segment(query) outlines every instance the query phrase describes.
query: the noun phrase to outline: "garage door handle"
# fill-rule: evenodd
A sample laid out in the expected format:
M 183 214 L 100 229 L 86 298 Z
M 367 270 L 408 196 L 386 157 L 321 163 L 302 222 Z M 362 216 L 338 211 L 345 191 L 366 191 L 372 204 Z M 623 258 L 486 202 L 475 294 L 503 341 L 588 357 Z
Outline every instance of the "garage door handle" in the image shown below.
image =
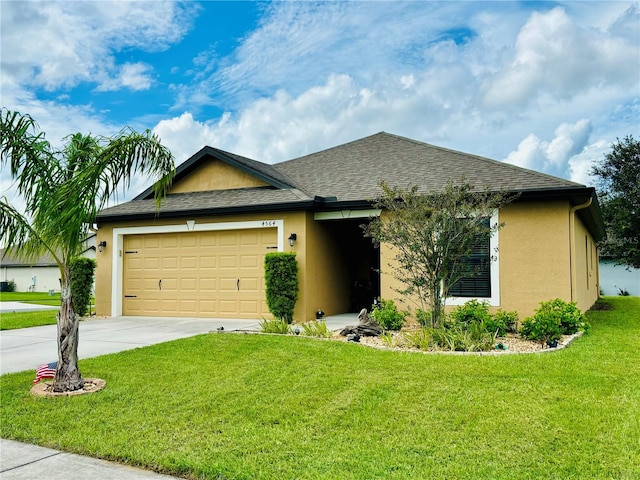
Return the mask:
M 240 289 L 240 280 L 238 277 L 237 282 L 237 291 L 241 290 Z
M 161 287 L 162 281 L 160 278 L 158 285 L 159 286 L 159 290 L 162 290 L 162 285 Z

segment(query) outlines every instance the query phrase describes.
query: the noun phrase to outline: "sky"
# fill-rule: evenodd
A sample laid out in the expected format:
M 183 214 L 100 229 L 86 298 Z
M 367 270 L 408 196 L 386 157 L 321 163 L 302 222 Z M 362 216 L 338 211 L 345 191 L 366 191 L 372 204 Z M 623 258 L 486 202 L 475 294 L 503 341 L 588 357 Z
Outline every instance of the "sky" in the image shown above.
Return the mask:
M 0 1 L 0 96 L 2 107 L 32 115 L 53 145 L 61 146 L 65 136 L 77 132 L 111 136 L 125 127 L 153 130 L 174 154 L 178 165 L 206 145 L 268 163 L 280 162 L 384 131 L 467 153 L 480 155 L 593 186 L 589 168 L 609 151 L 612 143 L 629 135 L 640 138 L 640 4 L 626 1 L 515 2 L 285 1 L 272 2 L 166 1 Z M 122 200 L 136 195 L 148 185 L 148 179 L 136 178 Z M 0 172 L 1 195 L 12 196 L 7 170 Z

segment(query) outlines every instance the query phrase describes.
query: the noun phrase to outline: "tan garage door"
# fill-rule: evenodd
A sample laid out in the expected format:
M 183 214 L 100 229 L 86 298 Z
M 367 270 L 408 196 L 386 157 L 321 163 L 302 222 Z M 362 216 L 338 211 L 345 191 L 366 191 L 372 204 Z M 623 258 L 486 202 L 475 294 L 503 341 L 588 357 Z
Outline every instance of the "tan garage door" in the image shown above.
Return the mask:
M 123 311 L 123 315 L 241 318 L 260 318 L 269 313 L 265 301 L 264 270 L 264 255 L 278 246 L 276 228 L 263 229 L 132 235 L 125 236 L 123 254 Z

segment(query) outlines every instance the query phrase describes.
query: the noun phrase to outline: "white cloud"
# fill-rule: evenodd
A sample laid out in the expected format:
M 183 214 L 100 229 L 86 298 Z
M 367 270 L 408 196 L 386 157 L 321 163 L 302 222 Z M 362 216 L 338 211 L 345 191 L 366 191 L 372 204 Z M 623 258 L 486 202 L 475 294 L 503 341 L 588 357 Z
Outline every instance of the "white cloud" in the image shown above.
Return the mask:
M 520 142 L 517 150 L 511 152 L 504 161 L 519 166 L 578 181 L 583 181 L 587 179 L 585 162 L 592 159 L 592 152 L 586 152 L 592 127 L 588 119 L 582 119 L 573 124 L 563 123 L 556 128 L 554 138 L 550 141 L 542 140 L 534 134 L 530 134 Z
M 120 67 L 118 72 L 115 76 L 104 81 L 98 86 L 97 91 L 114 91 L 123 88 L 127 88 L 136 91 L 149 89 L 152 83 L 152 79 L 149 73 L 152 67 L 142 63 L 125 63 Z
M 172 2 L 56 2 L 3 2 L 1 3 L 2 57 L 2 86 L 27 86 L 52 90 L 62 87 L 71 87 L 83 82 L 103 83 L 113 85 L 140 88 L 140 78 L 127 82 L 127 72 L 131 73 L 131 66 L 120 66 L 115 64 L 114 53 L 126 48 L 133 48 L 149 51 L 160 51 L 181 38 L 188 28 L 195 5 Z
M 606 31 L 578 26 L 563 8 L 557 7 L 545 13 L 534 12 L 517 36 L 512 59 L 486 81 L 484 101 L 487 106 L 495 108 L 506 108 L 521 107 L 534 102 L 543 94 L 558 99 L 568 99 L 581 92 L 610 85 L 618 85 L 625 88 L 637 88 L 640 76 L 639 47 L 636 36 L 635 41 L 627 35 L 614 29 Z

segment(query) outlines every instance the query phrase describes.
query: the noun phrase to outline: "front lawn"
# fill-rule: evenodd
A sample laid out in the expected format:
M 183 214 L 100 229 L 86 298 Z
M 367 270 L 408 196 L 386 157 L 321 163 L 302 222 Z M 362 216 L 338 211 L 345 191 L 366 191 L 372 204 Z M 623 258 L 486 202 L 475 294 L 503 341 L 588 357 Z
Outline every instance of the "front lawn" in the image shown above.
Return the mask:
M 0 302 L 7 302 L 12 301 L 26 303 L 31 303 L 41 305 L 60 306 L 60 293 L 55 293 L 51 295 L 47 292 L 0 292 Z
M 600 478 L 632 479 L 640 477 L 640 297 L 608 298 L 616 310 L 588 312 L 593 329 L 563 351 L 541 354 L 493 356 L 451 356 L 376 350 L 359 345 L 297 337 L 231 334 L 210 334 L 81 361 L 83 375 L 107 380 L 106 389 L 91 395 L 52 399 L 33 398 L 28 394 L 34 371 L 0 376 L 0 436 L 130 464 L 189 478 L 226 479 L 383 479 L 450 478 L 522 479 L 555 478 L 569 479 Z
M 19 312 L 4 312 L 0 314 L 0 330 L 7 330 L 23 328 L 46 325 L 51 325 L 56 324 L 57 320 L 56 318 L 57 312 L 56 310 L 43 310 L 39 311 Z

